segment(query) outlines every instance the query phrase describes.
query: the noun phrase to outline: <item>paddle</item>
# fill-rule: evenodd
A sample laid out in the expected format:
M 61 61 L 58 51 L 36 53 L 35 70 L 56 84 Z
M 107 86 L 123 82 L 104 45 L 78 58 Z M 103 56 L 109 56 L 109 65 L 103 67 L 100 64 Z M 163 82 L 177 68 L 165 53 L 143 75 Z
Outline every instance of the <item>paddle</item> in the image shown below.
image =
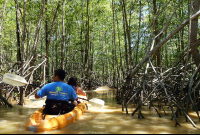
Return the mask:
M 89 103 L 93 106 L 101 108 L 104 106 L 105 102 L 102 100 L 97 98 L 93 98 L 89 100 L 84 98 L 78 97 L 78 99 L 80 99 L 88 101 L 88 103 Z
M 24 78 L 18 75 L 9 73 L 5 73 L 3 77 L 3 82 L 4 82 L 11 85 L 16 86 L 20 86 L 31 85 L 36 87 L 40 87 L 40 88 L 42 87 L 33 84 L 29 84 Z M 115 90 L 117 89 L 112 89 L 106 86 L 102 87 L 100 87 L 95 90 L 87 91 L 84 92 L 91 92 L 102 93 L 106 93 L 110 90 Z
M 103 108 L 102 107 L 104 106 L 105 102 L 102 100 L 101 99 L 93 98 L 89 100 L 84 98 L 78 97 L 80 99 L 88 101 L 88 103 L 95 107 Z M 34 95 L 33 95 L 28 98 L 32 101 L 38 101 L 45 100 L 45 98 L 40 98 L 36 99 Z
M 13 86 L 18 86 L 31 85 L 36 87 L 40 87 L 40 88 L 42 87 L 33 84 L 29 84 L 24 78 L 18 75 L 9 73 L 5 73 L 3 77 L 3 82 L 9 84 Z
M 86 100 L 93 106 L 101 108 L 104 106 L 105 102 L 102 100 L 97 98 L 93 98 L 89 100 Z
M 100 87 L 95 90 L 87 91 L 84 92 L 95 92 L 101 94 L 99 93 L 103 94 L 101 93 L 106 93 L 111 90 L 115 90 L 117 89 L 113 89 L 106 86 L 102 86 L 104 87 Z
M 11 85 L 16 86 L 32 85 L 37 87 L 41 87 L 33 84 L 30 84 L 22 77 L 18 75 L 9 73 L 5 73 L 3 77 L 3 82 L 4 82 Z M 79 98 L 85 100 L 86 100 L 93 106 L 100 107 L 100 108 L 104 106 L 104 101 L 96 98 L 94 98 L 90 100 L 85 99 L 83 98 Z M 101 91 L 102 93 L 102 90 L 94 90 L 94 92 L 98 92 L 96 91 L 100 92 Z M 36 100 L 38 99 L 33 99 Z

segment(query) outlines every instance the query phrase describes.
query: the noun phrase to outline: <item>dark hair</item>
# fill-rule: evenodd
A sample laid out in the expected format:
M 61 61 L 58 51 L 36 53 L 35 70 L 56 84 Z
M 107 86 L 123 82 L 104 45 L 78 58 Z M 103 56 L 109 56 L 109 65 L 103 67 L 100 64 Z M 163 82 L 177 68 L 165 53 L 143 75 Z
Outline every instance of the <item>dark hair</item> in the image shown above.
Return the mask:
M 70 77 L 67 83 L 68 84 L 76 87 L 78 85 L 77 82 L 77 78 L 73 76 L 74 77 Z
M 60 80 L 64 80 L 65 76 L 65 71 L 61 69 L 58 69 L 54 71 L 54 75 L 59 77 Z

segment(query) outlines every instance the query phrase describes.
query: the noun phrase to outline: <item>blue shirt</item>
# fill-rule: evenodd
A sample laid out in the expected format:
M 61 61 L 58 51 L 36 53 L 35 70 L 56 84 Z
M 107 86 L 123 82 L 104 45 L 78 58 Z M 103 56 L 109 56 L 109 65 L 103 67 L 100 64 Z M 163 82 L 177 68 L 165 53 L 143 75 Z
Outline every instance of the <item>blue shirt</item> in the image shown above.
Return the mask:
M 60 100 L 69 101 L 69 99 L 75 100 L 77 98 L 77 94 L 75 92 L 73 88 L 64 82 L 57 81 L 57 82 L 50 83 L 45 85 L 42 89 L 37 92 L 37 94 L 39 97 L 43 97 L 43 96 L 47 95 L 47 99 L 51 99 Z
M 70 86 L 75 90 L 75 86 L 69 85 Z

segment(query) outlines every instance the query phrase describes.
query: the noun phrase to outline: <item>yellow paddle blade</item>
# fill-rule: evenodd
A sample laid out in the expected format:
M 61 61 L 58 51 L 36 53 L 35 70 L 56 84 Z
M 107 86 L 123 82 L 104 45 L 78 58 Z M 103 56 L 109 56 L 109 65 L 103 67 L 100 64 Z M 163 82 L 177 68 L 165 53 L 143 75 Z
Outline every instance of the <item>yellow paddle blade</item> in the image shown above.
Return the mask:
M 5 73 L 3 77 L 3 82 L 9 84 L 13 86 L 23 86 L 29 83 L 22 77 L 21 76 L 9 73 Z

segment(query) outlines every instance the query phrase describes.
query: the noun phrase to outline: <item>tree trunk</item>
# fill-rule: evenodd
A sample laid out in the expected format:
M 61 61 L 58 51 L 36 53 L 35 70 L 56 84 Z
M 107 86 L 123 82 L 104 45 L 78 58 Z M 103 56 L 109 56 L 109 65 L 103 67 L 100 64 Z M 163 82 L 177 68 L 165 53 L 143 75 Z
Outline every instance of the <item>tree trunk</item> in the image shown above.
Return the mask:
M 102 80 L 103 85 L 102 83 L 103 86 L 105 82 L 104 76 L 105 78 L 105 58 L 103 58 L 102 61 L 103 61 L 102 66 L 102 74 L 103 82 Z M 104 47 L 104 40 L 102 40 L 102 51 L 105 52 Z M 106 43 L 106 31 L 104 35 L 105 35 L 105 45 Z M 100 34 L 99 35 L 100 37 Z
M 58 3 L 54 16 L 51 26 L 51 31 L 50 36 L 48 40 L 48 42 L 46 48 L 46 60 L 47 58 L 46 65 L 46 76 L 49 76 L 49 57 L 48 59 L 49 55 L 49 48 L 51 40 L 52 37 L 54 24 L 58 10 L 60 6 L 60 0 L 58 2 Z
M 5 0 L 5 4 L 4 4 L 2 16 L 1 20 L 0 29 L 0 36 L 1 38 L 2 27 L 4 19 L 6 6 L 7 0 Z
M 84 51 L 83 40 L 83 35 L 84 25 L 83 16 L 83 12 L 81 14 L 81 29 L 80 33 L 81 47 L 81 67 L 82 71 L 84 71 L 84 52 L 83 49 Z M 81 72 L 81 80 L 79 81 L 83 82 L 84 80 L 83 81 L 84 73 L 84 72 Z M 83 1 L 81 0 L 81 6 L 82 12 L 83 10 Z M 83 87 L 82 84 L 81 87 Z
M 17 61 L 21 61 L 21 50 L 20 47 L 21 49 L 20 44 L 20 33 L 21 29 L 20 31 L 19 20 L 19 10 L 18 1 L 16 1 L 16 27 L 17 41 Z
M 55 45 L 56 47 L 55 48 L 56 56 L 55 54 L 56 61 L 55 59 L 56 63 L 55 68 L 58 69 L 58 64 L 59 66 L 58 62 L 59 63 L 58 59 L 59 61 L 58 56 L 58 51 L 59 47 L 58 42 L 58 37 L 59 33 L 60 32 L 56 31 L 56 37 L 55 41 L 56 40 Z M 56 28 L 59 29 L 59 28 L 60 27 Z
M 45 2 L 45 0 L 43 0 L 41 6 L 40 15 L 37 26 L 35 31 L 35 35 L 34 42 L 32 49 L 32 55 L 33 57 L 30 63 L 30 67 L 34 66 L 36 59 L 37 53 L 36 55 L 37 44 L 39 37 L 40 28 L 43 15 L 44 6 Z M 31 72 L 35 69 L 31 68 L 30 71 Z M 42 52 L 41 50 L 41 54 L 42 56 Z M 29 75 L 28 79 L 30 77 Z M 42 50 L 42 45 L 41 48 Z
M 190 46 L 193 42 L 194 44 L 197 40 L 198 28 L 198 18 L 196 18 L 192 20 L 191 23 L 191 27 L 190 42 Z M 200 63 L 200 56 L 198 48 L 199 44 L 191 47 L 191 52 L 196 65 L 198 68 L 198 66 Z M 193 4 L 193 7 L 194 11 L 193 9 L 193 14 L 197 13 L 199 10 L 200 5 L 200 1 L 199 0 L 195 0 Z
M 63 0 L 63 17 L 62 21 L 63 25 L 63 37 L 62 38 L 63 42 L 61 48 L 61 67 L 64 71 L 64 57 L 66 56 L 64 54 L 65 50 L 64 52 L 65 42 L 65 20 L 64 22 L 65 18 L 65 0 Z
M 122 0 L 123 11 L 125 19 L 124 17 L 125 21 L 126 29 L 126 32 L 128 41 L 129 49 L 129 58 L 130 66 L 133 66 L 132 54 L 131 43 L 131 35 L 130 37 L 131 33 L 130 35 L 130 29 L 128 24 L 126 12 L 126 7 L 125 2 L 126 1 Z
M 24 29 L 23 28 L 22 42 L 21 49 L 22 53 L 22 75 L 24 71 L 23 70 L 24 70 L 23 67 L 25 60 L 25 46 L 26 32 L 27 32 L 26 29 L 27 29 L 26 26 L 26 2 L 28 1 L 24 0 L 23 15 L 23 21 L 24 27 L 23 25 Z
M 137 65 L 138 59 L 138 51 L 139 47 L 140 35 L 141 19 L 141 15 L 142 17 L 141 11 L 142 9 L 141 4 L 141 0 L 139 1 L 140 5 L 140 9 L 139 22 L 138 35 L 138 41 L 136 45 L 136 59 L 135 57 L 136 61 L 135 65 Z
M 124 13 L 122 12 L 122 17 L 123 17 L 123 30 L 124 30 L 124 45 L 126 45 L 124 47 L 125 49 L 126 72 L 128 72 L 129 71 L 129 61 L 128 61 L 128 45 L 127 45 L 127 35 L 126 35 L 125 17 L 124 17 Z M 122 6 L 123 9 L 123 6 Z M 123 11 L 123 10 L 122 11 Z
M 45 10 L 46 14 L 45 23 L 45 38 L 46 52 L 46 56 L 47 54 L 47 50 L 48 46 L 47 48 L 48 44 L 48 15 L 47 10 L 48 4 L 48 0 L 45 0 L 45 6 L 46 4 Z M 49 74 L 48 69 L 48 65 L 49 61 L 48 63 L 48 57 L 45 65 L 45 72 L 46 72 L 44 77 L 47 77 L 45 76 Z
M 5 2 L 2 15 L 0 27 L 0 41 L 1 43 L 1 39 L 2 27 L 3 23 L 5 14 L 6 4 L 7 0 L 5 0 Z M 2 44 L 0 44 L 0 56 L 2 56 L 2 51 L 3 49 Z M 2 69 L 2 63 L 1 65 L 2 61 L 2 57 L 0 57 L 0 69 Z
M 90 44 L 89 35 L 90 37 L 89 28 L 89 23 L 90 25 L 89 20 L 90 22 L 89 17 L 89 0 L 87 0 L 87 18 L 86 25 L 87 29 L 86 27 L 87 31 L 85 37 L 85 49 L 84 53 L 85 51 L 84 62 L 84 83 L 86 83 L 86 81 L 88 78 L 87 74 L 88 75 L 87 71 L 89 70 L 86 70 L 90 67 L 87 67 L 87 63 L 89 62 L 88 59 L 89 55 L 88 57 L 89 53 L 89 42 Z
M 24 47 L 26 35 L 26 0 L 24 0 L 23 16 L 24 28 L 22 36 L 22 43 L 21 47 L 22 53 L 21 66 L 21 70 L 20 75 L 23 75 L 24 71 L 25 56 L 25 51 Z M 24 90 L 21 86 L 20 89 L 20 103 L 18 104 L 23 106 L 24 100 L 25 95 Z
M 116 81 L 115 77 L 116 79 L 115 65 L 117 66 L 118 65 L 116 53 L 116 45 L 115 30 L 115 0 L 112 0 L 112 4 L 113 18 L 113 40 L 112 38 L 114 48 L 113 51 L 113 87 L 115 87 L 115 79 Z
M 156 53 L 157 63 L 157 67 L 160 67 L 161 65 L 161 58 L 160 49 L 158 49 L 158 51 Z M 155 36 L 158 35 L 158 28 L 157 30 L 158 25 L 158 21 L 156 18 L 154 21 L 154 34 Z M 154 10 L 154 16 L 158 15 L 157 14 L 157 1 L 155 0 L 153 0 Z M 156 46 L 159 42 L 159 37 L 161 36 L 158 36 L 155 40 L 155 41 Z
M 118 34 L 119 45 L 119 49 L 120 53 L 119 51 L 120 55 L 119 53 L 120 61 L 120 66 L 119 64 L 122 74 L 123 77 L 124 72 L 122 60 L 122 56 L 121 47 L 120 36 L 119 32 L 120 34 L 119 28 L 119 24 L 117 16 L 117 12 L 115 15 L 116 15 L 117 26 Z

